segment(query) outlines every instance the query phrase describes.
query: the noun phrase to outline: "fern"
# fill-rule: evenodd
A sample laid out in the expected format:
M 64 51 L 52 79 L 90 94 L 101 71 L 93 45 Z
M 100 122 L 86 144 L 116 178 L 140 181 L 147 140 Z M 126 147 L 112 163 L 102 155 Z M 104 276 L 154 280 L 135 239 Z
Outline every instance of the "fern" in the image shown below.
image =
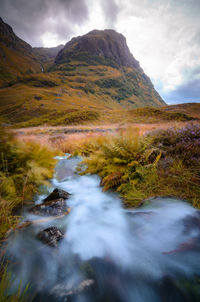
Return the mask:
M 113 172 L 102 179 L 101 184 L 103 186 L 103 190 L 106 191 L 110 189 L 116 189 L 121 183 L 121 179 L 123 174 L 119 172 Z

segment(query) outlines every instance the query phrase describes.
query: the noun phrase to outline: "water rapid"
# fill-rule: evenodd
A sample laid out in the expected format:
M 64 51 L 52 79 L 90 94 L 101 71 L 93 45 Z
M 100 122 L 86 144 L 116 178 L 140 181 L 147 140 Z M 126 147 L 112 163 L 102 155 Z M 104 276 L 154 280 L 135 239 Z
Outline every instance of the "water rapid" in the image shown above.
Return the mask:
M 52 183 L 51 191 L 55 188 L 59 188 L 71 193 L 67 203 L 71 210 L 69 214 L 59 219 L 52 218 L 44 219 L 25 210 L 22 219 L 37 222 L 28 227 L 17 231 L 10 235 L 6 254 L 9 259 L 13 277 L 11 290 L 16 290 L 20 282 L 24 286 L 30 282 L 30 290 L 35 293 L 33 302 L 46 301 L 105 302 L 169 302 L 200 301 L 200 287 L 198 282 L 200 275 L 200 212 L 184 202 L 170 198 L 159 198 L 153 199 L 146 205 L 136 210 L 123 208 L 122 203 L 117 194 L 102 192 L 99 176 L 80 176 L 75 173 L 76 167 L 80 159 L 63 157 L 59 160 Z M 57 248 L 50 247 L 38 240 L 37 235 L 40 231 L 52 226 L 56 226 L 65 234 L 64 239 L 60 241 Z M 40 195 L 34 200 L 38 205 L 46 195 Z

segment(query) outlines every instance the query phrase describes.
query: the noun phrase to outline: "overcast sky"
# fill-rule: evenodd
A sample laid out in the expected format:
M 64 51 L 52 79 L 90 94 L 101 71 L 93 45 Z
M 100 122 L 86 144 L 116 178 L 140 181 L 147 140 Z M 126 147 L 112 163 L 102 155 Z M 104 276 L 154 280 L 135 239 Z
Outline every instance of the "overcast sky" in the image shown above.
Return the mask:
M 188 102 L 200 102 L 200 0 L 83 0 L 0 0 L 0 13 L 3 20 L 11 25 L 17 35 L 29 43 L 33 46 L 55 46 L 62 43 L 64 44 L 74 36 L 85 34 L 91 30 L 98 29 L 112 28 L 123 34 L 126 37 L 128 45 L 135 58 L 139 61 L 146 74 L 150 77 L 155 87 L 166 102 L 170 104 Z

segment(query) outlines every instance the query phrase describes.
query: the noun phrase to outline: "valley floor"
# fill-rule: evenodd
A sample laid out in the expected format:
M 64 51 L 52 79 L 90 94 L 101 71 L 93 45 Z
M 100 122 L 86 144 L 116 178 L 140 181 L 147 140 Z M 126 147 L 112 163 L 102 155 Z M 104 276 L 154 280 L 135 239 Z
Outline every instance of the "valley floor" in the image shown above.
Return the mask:
M 36 141 L 40 143 L 50 144 L 51 145 L 55 143 L 63 143 L 64 141 L 68 141 L 72 142 L 87 137 L 89 137 L 111 133 L 117 133 L 118 131 L 122 131 L 130 127 L 138 130 L 139 136 L 155 130 L 164 129 L 162 130 L 174 127 L 180 128 L 187 125 L 187 124 L 191 124 L 191 122 L 160 122 L 158 123 L 122 123 L 106 124 L 104 125 L 100 124 L 66 126 L 43 126 L 14 129 L 13 130 L 18 140 L 23 141 Z M 199 121 L 196 121 L 192 124 L 199 124 Z

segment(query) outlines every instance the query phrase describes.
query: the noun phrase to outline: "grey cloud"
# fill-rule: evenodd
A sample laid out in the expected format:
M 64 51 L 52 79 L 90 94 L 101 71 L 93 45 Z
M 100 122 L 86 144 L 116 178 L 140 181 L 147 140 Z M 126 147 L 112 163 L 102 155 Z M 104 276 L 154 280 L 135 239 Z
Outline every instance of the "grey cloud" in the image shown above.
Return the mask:
M 116 2 L 116 0 L 101 0 L 101 3 L 107 25 L 108 28 L 114 28 L 116 23 L 118 14 L 120 9 Z
M 195 79 L 179 86 L 173 93 L 176 97 L 182 98 L 184 100 L 190 100 L 188 101 L 196 100 L 200 100 L 200 79 Z
M 0 0 L 0 7 L 1 17 L 14 28 L 14 30 L 20 37 L 28 42 L 33 46 L 37 46 L 41 45 L 41 35 L 46 31 L 50 31 L 57 34 L 61 39 L 67 40 L 73 33 L 73 25 L 76 24 L 81 25 L 84 21 L 88 19 L 88 8 L 86 4 L 85 0 L 37 0 L 32 1 L 22 0 Z M 55 22 L 50 22 L 52 20 Z
M 199 76 L 199 78 L 193 79 L 191 76 L 191 79 L 184 83 L 180 85 L 174 90 L 164 95 L 163 96 L 164 99 L 171 104 L 179 103 L 194 102 L 200 102 L 200 78 Z M 200 66 L 199 68 L 199 71 L 200 73 Z

